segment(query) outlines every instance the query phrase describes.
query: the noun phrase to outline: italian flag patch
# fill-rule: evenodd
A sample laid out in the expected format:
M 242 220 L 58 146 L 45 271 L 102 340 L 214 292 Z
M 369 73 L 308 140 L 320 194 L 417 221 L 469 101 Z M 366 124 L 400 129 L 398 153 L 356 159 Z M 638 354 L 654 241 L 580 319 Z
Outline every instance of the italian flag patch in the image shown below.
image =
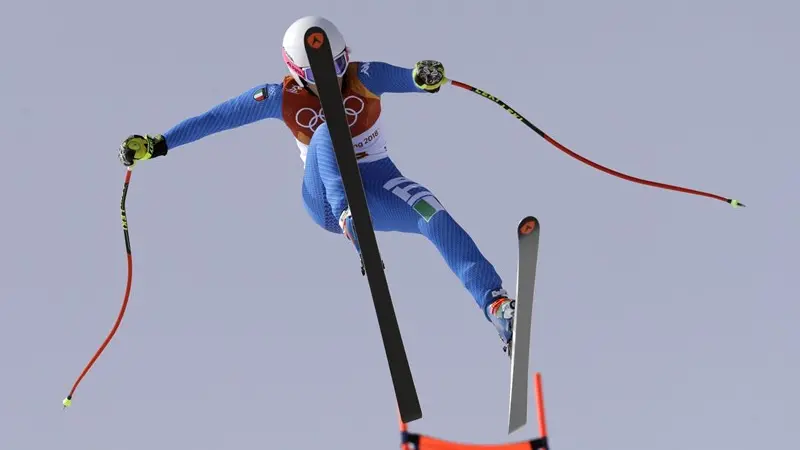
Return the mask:
M 435 197 L 429 195 L 418 200 L 411 207 L 422 216 L 426 222 L 430 222 L 430 221 L 435 214 L 444 209 L 444 208 L 438 201 Z
M 267 89 L 265 88 L 260 88 L 253 96 L 254 99 L 259 102 L 265 100 L 268 96 Z

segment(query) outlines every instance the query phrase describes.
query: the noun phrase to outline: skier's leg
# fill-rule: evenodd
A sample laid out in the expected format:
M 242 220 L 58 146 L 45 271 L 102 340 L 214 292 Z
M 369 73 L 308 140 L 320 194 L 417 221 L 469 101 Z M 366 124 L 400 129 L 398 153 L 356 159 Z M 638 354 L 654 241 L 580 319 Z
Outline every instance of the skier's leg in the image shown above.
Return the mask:
M 362 180 L 375 231 L 396 231 L 421 234 L 434 244 L 452 271 L 456 274 L 489 321 L 493 323 L 504 341 L 509 342 L 511 338 L 511 323 L 514 303 L 508 297 L 502 286 L 502 280 L 492 265 L 484 256 L 468 233 L 456 222 L 427 188 L 404 177 L 389 158 L 359 165 Z M 353 241 L 356 250 L 360 252 L 357 238 L 350 216 L 343 184 L 326 123 L 322 123 L 315 132 L 309 146 L 309 157 L 314 156 L 319 177 L 323 183 L 332 218 L 338 217 L 340 229 Z
M 471 237 L 444 208 L 433 195 L 418 202 L 415 209 L 421 217 L 417 220 L 420 233 L 426 237 L 438 250 L 450 268 L 459 278 L 466 289 L 470 292 L 487 319 L 494 325 L 504 342 L 509 343 L 512 336 L 511 326 L 514 312 L 514 301 L 509 299 L 507 291 L 503 287 L 502 280 L 492 264 L 487 260 Z M 432 215 L 426 219 L 425 213 Z
M 325 188 L 326 198 L 334 216 L 338 216 L 347 206 L 347 202 L 344 188 L 333 147 L 332 140 L 329 133 L 327 123 L 323 122 L 315 131 L 309 145 L 309 151 L 313 150 L 315 152 L 317 167 L 317 171 Z
M 390 159 L 385 159 L 362 165 L 364 185 L 373 220 L 375 231 L 395 231 L 422 234 L 436 247 L 453 273 L 458 277 L 488 320 L 494 324 L 502 338 L 507 343 L 510 339 L 514 304 L 503 288 L 502 280 L 493 266 L 484 256 L 468 233 L 464 230 L 426 187 L 404 177 L 394 165 Z
M 314 172 L 323 186 L 329 216 L 328 220 L 333 219 L 334 224 L 328 223 L 325 229 L 343 234 L 353 242 L 356 250 L 360 253 L 358 242 L 352 232 L 352 225 L 347 228 L 345 218 L 349 216 L 349 210 L 345 191 L 327 124 L 323 122 L 315 131 L 309 144 L 308 154 L 314 153 L 316 170 Z
M 325 185 L 320 175 L 319 167 L 318 148 L 321 146 L 313 140 L 310 144 L 306 155 L 304 173 L 302 185 L 302 194 L 306 210 L 311 217 L 319 226 L 328 231 L 335 233 L 341 233 L 337 219 L 333 214 L 328 199 Z

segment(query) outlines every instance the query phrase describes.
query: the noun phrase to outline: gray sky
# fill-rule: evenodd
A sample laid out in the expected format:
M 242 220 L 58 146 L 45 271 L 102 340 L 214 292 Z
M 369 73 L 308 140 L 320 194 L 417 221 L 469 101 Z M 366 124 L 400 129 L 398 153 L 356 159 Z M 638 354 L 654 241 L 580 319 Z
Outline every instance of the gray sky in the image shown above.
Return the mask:
M 133 174 L 128 206 L 135 267 L 133 293 L 125 323 L 78 391 L 72 408 L 62 413 L 60 402 L 114 322 L 124 292 L 126 268 L 118 208 L 124 173 L 115 148 L 130 133 L 157 133 L 259 83 L 279 81 L 286 72 L 278 50 L 284 29 L 300 15 L 323 14 L 339 24 L 358 58 L 411 66 L 419 59 L 440 59 L 452 77 L 484 89 L 503 99 L 565 145 L 594 160 L 637 176 L 708 190 L 742 199 L 750 208 L 736 211 L 720 202 L 631 184 L 590 168 L 564 155 L 489 101 L 451 87 L 434 96 L 388 94 L 384 101 L 392 156 L 402 171 L 431 188 L 497 267 L 513 292 L 516 253 L 514 227 L 521 217 L 534 213 L 543 224 L 531 369 L 543 371 L 553 449 L 672 450 L 677 439 L 688 449 L 785 449 L 798 439 L 798 292 L 796 281 L 799 225 L 796 129 L 800 71 L 797 2 L 721 0 L 566 2 L 426 2 L 310 1 L 301 3 L 161 1 L 52 1 L 3 4 L 0 128 L 4 150 L 0 187 L 4 209 L 0 248 L 0 387 L 0 448 L 84 450 L 392 448 L 398 444 L 394 398 L 366 281 L 347 240 L 320 230 L 304 212 L 300 195 L 302 165 L 290 134 L 280 122 L 270 120 L 210 137 L 140 166 Z M 522 439 L 537 434 L 532 408 L 529 427 L 510 437 L 505 434 L 508 364 L 492 328 L 425 238 L 394 233 L 377 236 L 425 414 L 411 429 L 454 440 L 485 443 Z

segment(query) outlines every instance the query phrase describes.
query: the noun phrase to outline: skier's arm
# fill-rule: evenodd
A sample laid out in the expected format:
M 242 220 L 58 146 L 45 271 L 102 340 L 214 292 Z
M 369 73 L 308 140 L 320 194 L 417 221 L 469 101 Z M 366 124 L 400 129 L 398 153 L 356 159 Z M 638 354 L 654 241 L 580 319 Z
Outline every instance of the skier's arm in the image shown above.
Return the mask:
M 432 61 L 422 61 L 417 63 L 414 68 L 406 68 L 379 61 L 359 62 L 358 75 L 360 80 L 368 90 L 379 96 L 385 93 L 406 93 L 437 92 L 444 81 L 444 69 L 440 63 Z M 432 79 L 436 82 L 426 81 Z
M 278 84 L 267 84 L 257 86 L 246 91 L 217 105 L 200 115 L 183 120 L 162 134 L 154 135 L 130 135 L 119 147 L 119 159 L 126 166 L 132 166 L 138 161 L 166 155 L 171 149 L 184 145 L 215 133 L 235 128 L 268 118 L 280 118 L 282 106 L 282 86 Z
M 183 120 L 168 130 L 163 134 L 168 150 L 187 144 L 215 133 L 239 127 L 268 118 L 281 118 L 282 90 L 280 84 L 266 84 L 249 89 L 239 95 L 217 105 L 200 115 Z M 261 91 L 267 98 L 256 97 Z

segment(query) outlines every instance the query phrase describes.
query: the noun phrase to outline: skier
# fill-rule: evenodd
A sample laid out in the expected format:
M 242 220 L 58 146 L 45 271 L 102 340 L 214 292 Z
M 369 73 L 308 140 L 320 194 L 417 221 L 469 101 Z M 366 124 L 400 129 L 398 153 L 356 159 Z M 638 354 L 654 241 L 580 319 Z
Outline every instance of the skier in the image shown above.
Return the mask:
M 215 106 L 203 114 L 185 119 L 161 135 L 130 135 L 119 147 L 119 157 L 124 166 L 133 166 L 136 162 L 166 155 L 168 151 L 210 135 L 265 119 L 278 119 L 283 121 L 296 140 L 304 167 L 302 194 L 306 209 L 313 220 L 325 230 L 346 236 L 360 253 L 335 155 L 304 45 L 304 34 L 309 27 L 318 26 L 325 30 L 330 42 L 350 130 L 375 231 L 396 231 L 423 235 L 434 245 L 482 310 L 487 320 L 493 324 L 504 344 L 504 349 L 510 356 L 514 302 L 503 288 L 500 276 L 479 250 L 473 240 L 427 188 L 403 176 L 391 159 L 381 125 L 381 96 L 385 93 L 436 93 L 446 81 L 443 65 L 436 61 L 426 60 L 416 63 L 413 70 L 378 61 L 360 62 L 350 60 L 350 51 L 343 36 L 334 24 L 322 17 L 306 16 L 295 21 L 285 32 L 282 45 L 283 59 L 290 73 L 279 83 L 261 84 Z

